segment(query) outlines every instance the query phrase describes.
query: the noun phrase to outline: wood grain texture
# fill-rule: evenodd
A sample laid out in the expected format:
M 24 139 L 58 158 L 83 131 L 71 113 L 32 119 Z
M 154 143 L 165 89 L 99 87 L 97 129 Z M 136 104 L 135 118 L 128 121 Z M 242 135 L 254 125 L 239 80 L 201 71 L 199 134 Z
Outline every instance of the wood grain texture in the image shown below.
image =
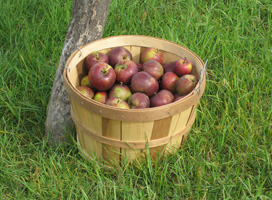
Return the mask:
M 192 107 L 186 110 L 181 113 L 174 116 L 170 127 L 169 135 L 173 135 L 175 134 L 184 128 L 187 124 L 190 119 L 189 118 L 189 117 L 192 113 L 194 106 L 192 106 Z M 181 143 L 184 136 L 182 134 L 181 136 L 175 139 L 176 140 L 171 140 L 167 146 L 166 151 L 170 153 L 175 151 L 179 148 Z
M 170 125 L 171 125 L 172 117 L 171 117 L 164 119 L 160 120 L 156 120 L 154 123 L 153 129 L 152 131 L 151 140 L 153 140 L 166 137 L 169 135 Z M 163 153 L 163 149 L 164 150 L 166 145 L 162 145 L 154 148 L 150 148 L 150 150 L 149 150 L 151 158 L 154 159 L 159 155 L 157 154 Z
M 102 135 L 105 137 L 121 140 L 122 135 L 121 130 L 121 121 L 106 119 L 108 118 L 102 118 Z M 103 144 L 102 151 L 104 161 L 112 165 L 119 164 L 121 157 L 121 148 L 115 147 L 113 147 L 110 145 Z
M 143 142 L 150 141 L 154 122 L 145 122 L 141 123 L 129 122 L 122 122 L 122 141 L 129 142 L 133 141 L 136 142 L 140 141 Z M 122 150 L 122 159 L 124 159 L 128 161 L 131 161 L 135 159 L 139 156 L 143 156 L 143 152 L 142 150 L 134 149 L 132 146 L 131 148 Z

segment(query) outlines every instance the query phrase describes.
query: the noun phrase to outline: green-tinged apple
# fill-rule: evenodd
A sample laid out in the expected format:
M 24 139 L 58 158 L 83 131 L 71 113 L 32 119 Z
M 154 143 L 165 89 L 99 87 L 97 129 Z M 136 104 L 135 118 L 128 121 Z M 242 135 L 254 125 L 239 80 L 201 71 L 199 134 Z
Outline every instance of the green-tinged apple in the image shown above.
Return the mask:
M 87 75 L 85 76 L 81 79 L 80 85 L 83 86 L 87 86 L 93 89 L 95 89 L 91 86 L 88 75 Z
M 105 104 L 105 103 L 108 98 L 108 93 L 106 92 L 96 92 L 93 98 L 95 101 Z
M 78 90 L 85 96 L 92 99 L 94 95 L 94 94 L 93 90 L 89 87 L 87 86 L 78 86 L 77 89 Z
M 117 97 L 123 99 L 121 100 L 127 101 L 132 94 L 130 88 L 129 89 L 128 85 L 122 84 L 116 83 L 118 84 L 112 85 L 114 86 L 110 89 L 109 94 L 109 98 L 113 97 Z
M 149 108 L 150 106 L 150 101 L 149 97 L 145 94 L 140 92 L 135 92 L 137 93 L 133 93 L 130 97 L 128 101 L 128 103 L 131 109 L 136 109 Z
M 184 76 L 182 75 L 190 74 L 193 68 L 192 62 L 187 58 L 185 57 L 186 58 L 181 58 L 176 61 L 175 64 L 174 72 L 179 76 Z
M 144 49 L 140 55 L 141 62 L 143 63 L 150 60 L 155 60 L 159 62 L 160 64 L 163 63 L 163 58 L 164 60 L 162 52 L 158 49 L 153 47 L 149 47 L 145 49 Z
M 176 85 L 176 89 L 177 93 L 181 96 L 189 94 L 196 86 L 198 82 L 197 78 L 195 78 L 197 77 L 191 74 L 189 74 L 187 75 L 182 76 L 177 80 Z
M 108 98 L 105 104 L 111 106 L 124 109 L 130 109 L 130 108 L 127 102 L 121 99 L 122 98 L 114 97 L 110 97 L 112 98 Z

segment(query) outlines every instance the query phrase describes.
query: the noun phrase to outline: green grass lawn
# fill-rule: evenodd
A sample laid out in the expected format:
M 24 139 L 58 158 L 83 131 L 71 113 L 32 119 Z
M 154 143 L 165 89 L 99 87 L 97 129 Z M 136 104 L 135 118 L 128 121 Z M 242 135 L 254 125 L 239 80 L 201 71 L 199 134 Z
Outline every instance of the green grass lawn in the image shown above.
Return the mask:
M 0 6 L 0 199 L 272 199 L 272 111 L 271 107 L 272 89 L 272 29 L 272 2 L 268 0 L 211 1 L 155 0 L 144 1 L 112 0 L 104 35 L 104 37 L 129 34 L 148 35 L 166 39 L 185 46 L 195 52 L 204 60 L 209 59 L 208 67 L 207 86 L 197 110 L 197 117 L 183 148 L 159 161 L 136 163 L 127 167 L 110 170 L 94 162 L 86 162 L 79 153 L 75 142 L 65 145 L 60 145 L 55 149 L 48 147 L 43 139 L 46 110 L 56 70 L 62 49 L 72 10 L 72 1 L 34 0 L 1 0 Z M 74 134 L 70 133 L 72 142 Z

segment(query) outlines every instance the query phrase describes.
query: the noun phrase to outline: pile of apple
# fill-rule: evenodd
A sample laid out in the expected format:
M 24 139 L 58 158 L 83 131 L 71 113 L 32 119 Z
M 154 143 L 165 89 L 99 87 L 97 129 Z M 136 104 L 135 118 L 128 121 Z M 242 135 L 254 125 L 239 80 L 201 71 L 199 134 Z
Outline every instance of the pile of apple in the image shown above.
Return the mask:
M 153 47 L 147 48 L 140 53 L 140 63 L 135 63 L 132 59 L 132 55 L 130 51 L 123 47 L 115 47 L 106 54 L 98 51 L 93 52 L 88 55 L 84 61 L 84 66 L 89 73 L 81 79 L 80 84 L 77 88 L 83 95 L 96 101 L 104 104 L 120 108 L 129 109 L 139 109 L 162 106 L 184 98 L 188 94 L 196 87 L 198 81 L 196 77 L 191 73 L 193 68 L 192 62 L 187 58 L 181 58 L 169 63 L 164 63 L 163 53 Z

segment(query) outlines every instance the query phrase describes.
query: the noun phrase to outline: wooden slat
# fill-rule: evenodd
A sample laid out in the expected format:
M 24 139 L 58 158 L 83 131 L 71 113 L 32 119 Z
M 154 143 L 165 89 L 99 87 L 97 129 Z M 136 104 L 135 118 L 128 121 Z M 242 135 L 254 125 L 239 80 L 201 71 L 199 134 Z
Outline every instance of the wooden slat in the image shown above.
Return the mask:
M 82 106 L 78 104 L 71 100 L 71 104 L 74 109 L 73 110 L 74 113 L 77 117 L 81 124 L 82 124 L 87 128 L 93 132 L 98 133 L 96 134 L 102 135 L 102 128 L 101 130 L 102 124 L 102 117 L 98 115 L 94 114 L 89 111 L 85 110 Z M 78 127 L 79 133 L 77 130 L 78 137 L 80 140 L 81 148 L 83 148 L 88 154 L 91 157 L 95 156 L 98 160 L 101 160 L 102 156 L 102 144 L 96 141 L 86 133 L 80 129 Z
M 130 46 L 130 48 L 128 49 L 131 53 L 133 57 L 133 59 L 132 59 L 135 63 L 139 63 L 140 61 L 140 59 L 141 47 L 137 46 Z
M 169 134 L 169 130 L 172 118 L 173 117 L 169 117 L 164 119 L 158 120 L 157 119 L 154 123 L 153 129 L 152 131 L 151 140 L 157 139 L 168 136 Z
M 70 100 L 72 111 L 77 116 L 79 121 L 82 121 L 82 116 L 80 115 L 81 109 L 79 105 L 72 99 L 70 99 Z M 80 128 L 76 126 L 76 130 L 78 135 L 79 140 L 80 138 L 81 147 L 86 150 L 85 147 L 84 131 L 83 133 Z
M 87 118 L 86 127 L 90 129 L 92 131 L 99 135 L 102 135 L 102 117 L 93 113 L 90 113 Z M 103 155 L 102 154 L 102 144 L 99 142 L 98 142 L 89 136 L 90 140 L 88 141 L 90 141 L 88 145 L 89 145 L 91 149 L 95 152 L 96 158 L 99 160 L 101 160 Z
M 172 135 L 178 132 L 186 126 L 192 111 L 193 107 L 190 108 L 184 111 L 179 114 L 174 116 L 174 119 L 176 119 L 172 121 L 170 129 L 170 135 Z M 166 151 L 168 152 L 172 152 L 179 148 L 182 140 L 183 136 L 181 136 L 179 137 L 173 141 L 173 139 L 167 146 Z
M 128 142 L 133 141 L 139 141 L 143 142 L 150 141 L 151 137 L 152 130 L 153 128 L 154 122 L 135 123 L 133 122 L 122 122 L 122 141 Z M 126 159 L 129 161 L 131 161 L 141 155 L 138 154 L 141 154 L 141 150 L 137 150 L 132 148 L 130 149 L 122 149 L 122 156 L 125 156 L 121 159 Z
M 169 63 L 175 61 L 180 58 L 180 57 L 175 54 L 169 52 L 163 51 L 161 51 L 163 54 L 164 59 L 163 60 L 164 63 Z
M 103 136 L 119 140 L 121 140 L 121 121 L 106 119 L 108 118 L 102 118 L 102 134 Z M 121 148 L 113 147 L 112 146 L 103 144 L 102 151 L 104 161 L 109 164 L 119 164 L 120 160 L 121 152 Z
M 154 123 L 153 129 L 152 131 L 151 140 L 153 140 L 161 138 L 166 137 L 169 135 L 170 125 L 171 125 L 172 117 L 170 117 L 160 120 L 156 120 Z M 164 150 L 165 146 L 166 145 L 164 145 L 153 148 L 150 148 L 150 154 L 151 158 L 155 159 L 158 155 L 160 153 Z

